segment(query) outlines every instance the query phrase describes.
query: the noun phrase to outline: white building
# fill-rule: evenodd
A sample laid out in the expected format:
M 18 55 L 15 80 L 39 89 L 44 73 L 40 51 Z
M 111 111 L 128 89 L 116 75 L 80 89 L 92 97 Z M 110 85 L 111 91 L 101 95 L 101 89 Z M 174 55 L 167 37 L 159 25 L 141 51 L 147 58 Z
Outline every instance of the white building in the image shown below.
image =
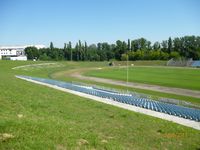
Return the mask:
M 2 55 L 4 57 L 9 57 L 11 61 L 12 60 L 27 60 L 27 57 L 26 57 L 24 49 L 27 47 L 33 46 L 39 49 L 41 48 L 45 48 L 45 46 L 43 45 L 26 45 L 22 46 L 0 46 L 0 59 L 2 59 Z

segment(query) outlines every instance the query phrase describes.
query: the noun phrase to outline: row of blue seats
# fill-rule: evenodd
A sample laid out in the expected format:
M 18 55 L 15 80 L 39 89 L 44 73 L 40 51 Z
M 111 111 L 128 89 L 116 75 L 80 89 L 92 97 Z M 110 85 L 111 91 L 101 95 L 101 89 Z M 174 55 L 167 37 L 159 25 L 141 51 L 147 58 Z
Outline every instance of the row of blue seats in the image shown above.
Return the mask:
M 198 61 L 193 61 L 192 65 L 190 66 L 195 67 L 200 67 L 200 60 Z
M 37 78 L 24 76 L 23 77 L 41 82 L 46 83 L 53 85 L 54 85 L 68 89 L 84 93 L 100 97 L 110 99 L 123 103 L 152 110 L 180 117 L 197 121 L 200 121 L 200 110 L 196 109 L 189 108 L 172 104 L 170 104 L 153 100 L 145 98 L 140 98 L 136 96 L 131 95 L 121 94 L 115 91 L 102 90 L 102 89 L 95 88 L 83 86 L 70 83 L 64 82 L 48 79 Z

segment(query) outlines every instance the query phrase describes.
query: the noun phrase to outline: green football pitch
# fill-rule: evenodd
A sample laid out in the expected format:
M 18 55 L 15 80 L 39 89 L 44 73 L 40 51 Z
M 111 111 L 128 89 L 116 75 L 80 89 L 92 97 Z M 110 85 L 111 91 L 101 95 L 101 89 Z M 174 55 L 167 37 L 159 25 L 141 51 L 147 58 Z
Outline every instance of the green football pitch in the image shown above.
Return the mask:
M 172 67 L 174 68 L 168 67 L 160 67 L 150 66 L 146 67 L 142 66 L 134 66 L 128 68 L 128 80 L 131 82 L 136 82 L 141 83 L 152 84 L 170 87 L 175 87 L 188 89 L 195 90 L 200 90 L 200 69 L 184 68 L 180 68 Z M 127 79 L 127 69 L 125 66 L 124 68 L 120 67 L 112 67 L 104 69 L 87 72 L 86 75 L 97 77 L 113 79 L 126 81 Z

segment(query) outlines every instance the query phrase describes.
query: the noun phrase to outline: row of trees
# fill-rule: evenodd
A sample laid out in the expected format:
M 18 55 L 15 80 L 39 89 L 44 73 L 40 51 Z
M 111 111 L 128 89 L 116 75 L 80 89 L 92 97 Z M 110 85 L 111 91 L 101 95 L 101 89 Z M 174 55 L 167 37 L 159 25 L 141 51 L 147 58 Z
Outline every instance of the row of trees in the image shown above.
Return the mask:
M 87 42 L 82 43 L 79 39 L 74 48 L 71 42 L 65 43 L 63 48 L 58 48 L 54 47 L 52 41 L 49 48 L 38 49 L 34 47 L 27 47 L 25 50 L 26 56 L 27 54 L 28 59 L 53 60 L 63 60 L 86 61 L 103 61 L 112 59 L 121 60 L 126 60 L 128 55 L 130 60 L 166 60 L 172 58 L 184 57 L 187 58 L 200 59 L 200 36 L 183 36 L 185 37 L 171 39 L 171 37 L 167 40 L 161 42 L 156 42 L 151 45 L 151 42 L 143 38 L 132 40 L 128 39 L 127 41 L 123 41 L 117 40 L 115 44 L 109 44 L 106 42 L 96 44 L 92 44 L 88 46 Z

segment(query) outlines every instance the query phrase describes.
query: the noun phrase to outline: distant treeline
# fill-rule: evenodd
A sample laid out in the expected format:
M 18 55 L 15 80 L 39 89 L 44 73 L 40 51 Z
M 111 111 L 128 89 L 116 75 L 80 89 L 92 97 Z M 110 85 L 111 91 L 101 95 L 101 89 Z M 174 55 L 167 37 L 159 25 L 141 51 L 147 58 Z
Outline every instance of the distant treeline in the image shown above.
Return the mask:
M 128 39 L 127 41 L 123 41 L 117 40 L 115 44 L 109 44 L 106 42 L 96 44 L 92 44 L 88 46 L 87 42 L 82 43 L 79 39 L 74 48 L 71 42 L 65 43 L 63 48 L 58 48 L 54 47 L 52 41 L 49 48 L 44 48 L 38 49 L 35 47 L 27 47 L 25 50 L 26 56 L 27 54 L 28 59 L 51 60 L 62 60 L 85 61 L 104 61 L 113 59 L 118 60 L 126 60 L 128 55 L 129 60 L 167 60 L 171 58 L 177 58 L 181 57 L 188 58 L 192 58 L 195 60 L 200 59 L 200 36 L 185 36 L 183 37 L 171 39 L 171 37 L 167 40 L 162 41 L 161 43 L 159 42 L 152 43 L 144 38 L 137 39 L 133 40 Z

